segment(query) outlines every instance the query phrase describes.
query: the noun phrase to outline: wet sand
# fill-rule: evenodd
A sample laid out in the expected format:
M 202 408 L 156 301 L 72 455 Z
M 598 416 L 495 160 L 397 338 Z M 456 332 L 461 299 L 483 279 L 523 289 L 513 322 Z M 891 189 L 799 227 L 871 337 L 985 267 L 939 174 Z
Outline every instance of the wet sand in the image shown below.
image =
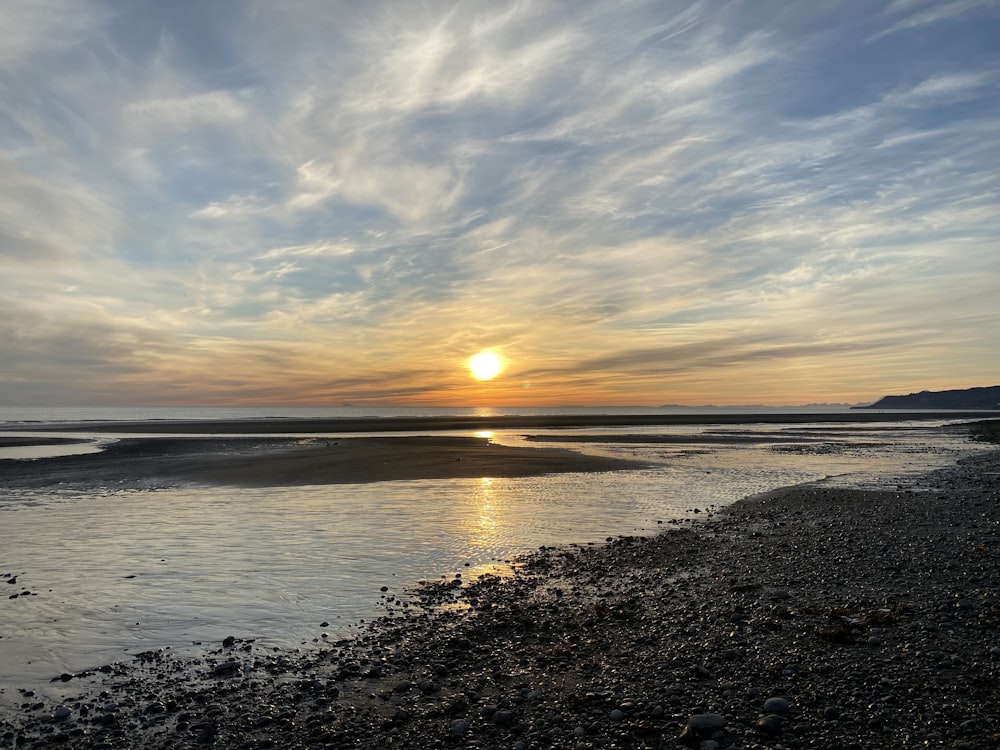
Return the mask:
M 680 523 L 655 537 L 621 537 L 603 545 L 544 548 L 515 562 L 512 577 L 486 577 L 468 586 L 460 577 L 422 584 L 412 596 L 388 590 L 385 616 L 352 639 L 328 644 L 318 622 L 316 651 L 273 652 L 235 634 L 191 661 L 153 650 L 134 661 L 63 678 L 67 693 L 61 701 L 24 692 L 20 707 L 0 719 L 0 747 L 41 748 L 351 748 L 667 748 L 996 748 L 1000 737 L 1000 451 L 989 451 L 899 488 L 888 477 L 881 491 L 797 486 L 741 501 L 702 523 Z
M 125 439 L 112 444 L 99 453 L 22 461 L 0 461 L 0 487 L 17 488 L 58 486 L 84 489 L 90 487 L 141 488 L 186 482 L 241 486 L 277 486 L 351 483 L 421 479 L 528 476 L 564 472 L 587 472 L 632 469 L 642 466 L 639 462 L 587 455 L 570 450 L 501 446 L 483 438 L 420 436 L 325 439 L 239 438 L 160 437 Z

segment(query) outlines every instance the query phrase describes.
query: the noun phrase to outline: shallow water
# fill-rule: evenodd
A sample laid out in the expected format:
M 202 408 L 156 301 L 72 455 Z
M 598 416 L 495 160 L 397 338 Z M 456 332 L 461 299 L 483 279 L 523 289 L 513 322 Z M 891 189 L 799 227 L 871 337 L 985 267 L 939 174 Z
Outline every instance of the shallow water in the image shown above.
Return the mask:
M 541 545 L 598 542 L 615 535 L 655 532 L 665 520 L 694 517 L 691 509 L 725 505 L 748 495 L 809 481 L 862 485 L 942 466 L 979 447 L 954 434 L 895 424 L 878 428 L 741 428 L 725 432 L 797 436 L 802 442 L 722 445 L 698 443 L 703 428 L 688 428 L 691 444 L 570 444 L 570 448 L 657 461 L 656 467 L 636 471 L 521 478 L 485 478 L 256 489 L 193 487 L 147 491 L 89 493 L 0 491 L 0 572 L 17 576 L 0 598 L 0 689 L 7 687 L 0 700 L 13 700 L 11 686 L 38 687 L 57 674 L 93 668 L 144 650 L 166 647 L 181 651 L 233 635 L 276 646 L 294 647 L 349 633 L 359 620 L 381 614 L 384 597 L 401 596 L 417 579 L 470 573 Z M 518 434 L 494 434 L 499 442 L 520 443 Z

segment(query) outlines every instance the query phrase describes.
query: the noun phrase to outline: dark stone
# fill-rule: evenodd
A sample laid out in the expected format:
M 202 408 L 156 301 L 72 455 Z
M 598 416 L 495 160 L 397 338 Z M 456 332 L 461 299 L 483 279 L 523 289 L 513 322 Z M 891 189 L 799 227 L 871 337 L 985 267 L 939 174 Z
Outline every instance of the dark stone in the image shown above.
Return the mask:
M 212 670 L 212 676 L 226 676 L 231 675 L 238 671 L 240 666 L 238 662 L 234 660 L 229 660 L 217 665 Z
M 754 728 L 760 734 L 769 737 L 774 737 L 780 734 L 782 730 L 783 718 L 775 714 L 771 714 L 762 717 L 755 722 Z

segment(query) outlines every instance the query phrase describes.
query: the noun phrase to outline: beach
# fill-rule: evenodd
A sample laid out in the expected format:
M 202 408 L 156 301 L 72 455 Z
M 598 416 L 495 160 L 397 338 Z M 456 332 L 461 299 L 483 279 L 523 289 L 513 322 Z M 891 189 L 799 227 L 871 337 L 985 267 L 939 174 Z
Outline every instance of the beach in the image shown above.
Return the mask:
M 544 548 L 514 561 L 511 575 L 427 581 L 409 595 L 387 593 L 384 618 L 366 624 L 357 636 L 300 650 L 274 650 L 235 635 L 209 645 L 195 658 L 154 649 L 133 660 L 56 678 L 64 696 L 25 691 L 17 708 L 0 718 L 0 747 L 25 748 L 330 747 L 629 748 L 993 748 L 1000 742 L 1000 569 L 1000 452 L 988 451 L 898 486 L 888 476 L 880 489 L 794 486 L 744 500 L 694 521 L 674 521 L 660 535 L 615 537 L 604 544 Z M 275 451 L 300 451 L 278 441 Z

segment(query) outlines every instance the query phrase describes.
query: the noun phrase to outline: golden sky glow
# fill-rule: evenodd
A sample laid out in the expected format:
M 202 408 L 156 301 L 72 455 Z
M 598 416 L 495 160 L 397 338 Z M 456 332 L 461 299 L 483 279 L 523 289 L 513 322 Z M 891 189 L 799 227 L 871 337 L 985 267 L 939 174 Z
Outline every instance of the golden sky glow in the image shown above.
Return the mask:
M 143 3 L 7 0 L 0 38 L 0 405 L 254 404 L 502 406 L 855 403 L 892 393 L 992 385 L 1000 381 L 1000 209 L 1000 69 L 996 64 L 997 3 L 881 0 L 858 4 L 703 2 L 649 0 L 492 3 L 421 2 Z M 501 377 L 470 378 L 468 355 L 494 349 L 504 357 Z

